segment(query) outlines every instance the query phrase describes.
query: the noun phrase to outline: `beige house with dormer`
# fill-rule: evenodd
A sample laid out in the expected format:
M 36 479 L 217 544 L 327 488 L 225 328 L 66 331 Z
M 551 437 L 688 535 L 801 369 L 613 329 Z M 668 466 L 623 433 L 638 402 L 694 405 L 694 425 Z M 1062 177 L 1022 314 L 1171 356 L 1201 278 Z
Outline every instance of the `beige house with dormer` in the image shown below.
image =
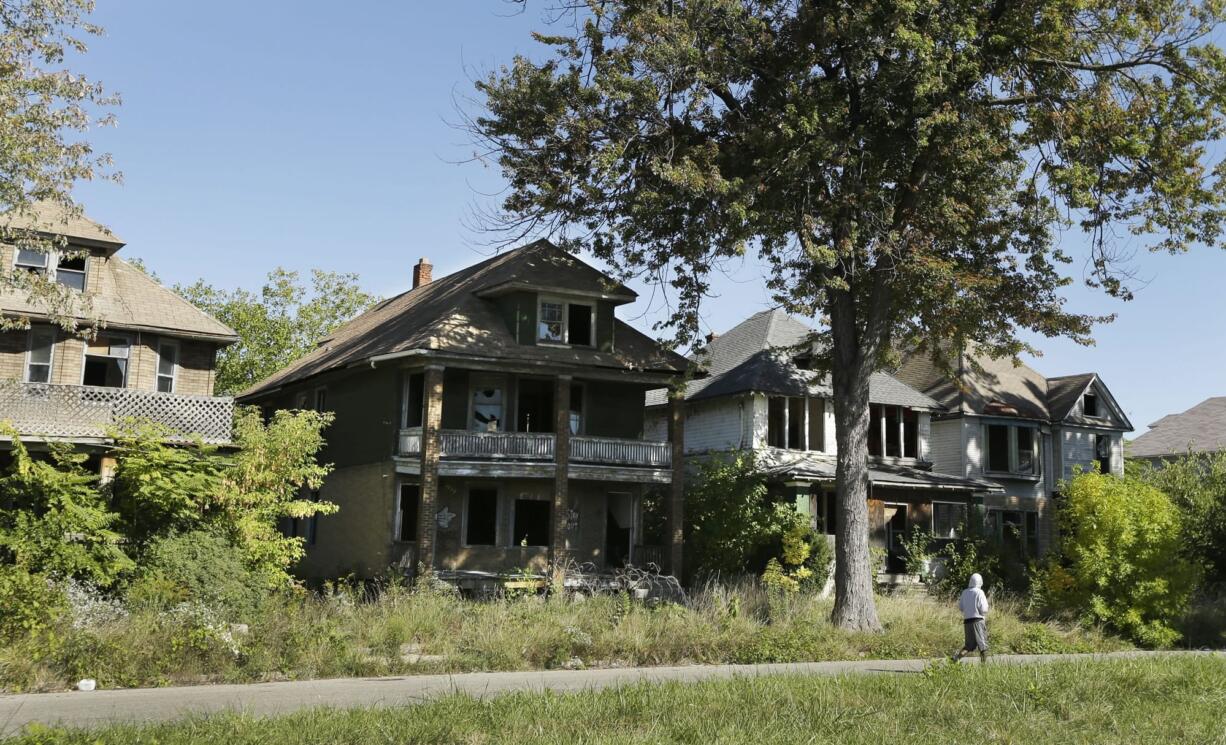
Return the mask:
M 139 268 L 116 255 L 126 244 L 111 231 L 86 217 L 65 218 L 46 208 L 32 218 L 8 220 L 8 226 L 63 237 L 63 247 L 41 252 L 0 243 L 0 272 L 36 272 L 54 281 L 67 293 L 69 314 L 77 320 L 77 331 L 68 331 L 53 322 L 44 304 L 15 289 L 0 290 L 0 314 L 23 327 L 0 332 L 0 421 L 9 423 L 25 441 L 62 440 L 104 451 L 110 429 L 128 417 L 146 418 L 168 427 L 175 436 L 199 436 L 212 443 L 229 442 L 233 411 L 232 398 L 214 396 L 216 352 L 238 339 L 234 331 L 164 287 Z

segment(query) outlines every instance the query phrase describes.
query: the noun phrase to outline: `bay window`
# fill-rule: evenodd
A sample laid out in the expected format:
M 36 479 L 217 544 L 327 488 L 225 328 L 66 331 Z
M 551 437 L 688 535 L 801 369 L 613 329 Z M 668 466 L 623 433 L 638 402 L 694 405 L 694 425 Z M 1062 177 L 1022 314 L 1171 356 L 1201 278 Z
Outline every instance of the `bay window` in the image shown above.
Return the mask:
M 874 404 L 870 406 L 870 418 L 867 439 L 869 456 L 897 458 L 919 458 L 919 437 L 918 414 L 914 409 L 904 407 Z
M 1038 476 L 1039 440 L 1037 428 L 1028 425 L 988 424 L 984 426 L 985 434 L 985 472 L 1027 476 Z

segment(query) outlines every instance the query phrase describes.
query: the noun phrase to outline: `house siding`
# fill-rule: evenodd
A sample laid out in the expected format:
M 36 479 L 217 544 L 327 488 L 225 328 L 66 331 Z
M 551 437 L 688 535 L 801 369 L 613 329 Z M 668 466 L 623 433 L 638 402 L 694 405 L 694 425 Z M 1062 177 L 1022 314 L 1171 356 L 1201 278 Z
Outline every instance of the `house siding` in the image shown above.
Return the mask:
M 752 416 L 754 404 L 753 397 L 737 397 L 695 402 L 687 406 L 685 429 L 685 445 L 687 452 L 735 449 L 742 447 L 746 439 L 747 422 Z
M 1086 471 L 1094 470 L 1095 463 L 1094 435 L 1108 435 L 1111 440 L 1112 475 L 1123 476 L 1123 437 L 1121 433 L 1075 427 L 1061 427 L 1059 430 L 1061 458 L 1061 478 L 1067 480 L 1073 477 L 1078 467 Z
M 314 544 L 306 546 L 306 554 L 295 571 L 299 576 L 310 579 L 351 575 L 368 577 L 377 575 L 395 560 L 391 553 L 391 538 L 393 534 L 395 474 L 391 462 L 337 468 L 326 479 L 320 491 L 321 499 L 339 505 L 338 513 L 318 517 Z
M 25 374 L 25 359 L 28 342 L 27 331 L 5 331 L 0 333 L 0 379 L 15 380 L 24 380 Z
M 937 472 L 958 475 L 964 474 L 962 439 L 962 419 L 951 419 L 931 422 L 929 444 L 928 448 L 929 458 L 933 463 L 933 470 Z

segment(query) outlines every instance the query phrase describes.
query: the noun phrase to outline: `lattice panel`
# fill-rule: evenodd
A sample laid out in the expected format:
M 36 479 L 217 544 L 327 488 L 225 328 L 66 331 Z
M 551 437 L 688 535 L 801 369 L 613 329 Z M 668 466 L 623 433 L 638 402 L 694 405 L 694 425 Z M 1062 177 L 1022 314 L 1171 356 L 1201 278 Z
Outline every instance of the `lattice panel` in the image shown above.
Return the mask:
M 231 441 L 234 404 L 232 399 L 221 397 L 185 396 L 127 389 L 39 384 L 0 380 L 0 420 L 11 422 L 20 434 L 58 438 L 105 438 L 109 429 L 129 418 L 141 418 L 166 426 L 183 440 L 198 435 L 210 443 L 225 443 Z

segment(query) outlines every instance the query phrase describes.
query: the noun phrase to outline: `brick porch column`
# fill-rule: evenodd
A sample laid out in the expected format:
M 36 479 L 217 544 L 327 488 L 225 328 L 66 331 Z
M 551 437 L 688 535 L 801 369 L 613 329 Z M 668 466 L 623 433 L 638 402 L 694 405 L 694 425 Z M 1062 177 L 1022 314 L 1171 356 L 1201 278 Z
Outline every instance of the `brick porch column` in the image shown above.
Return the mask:
M 440 435 L 443 393 L 443 366 L 433 365 L 426 368 L 424 379 L 424 396 L 420 476 L 420 490 L 417 543 L 417 561 L 428 569 L 434 569 L 435 548 L 437 529 L 436 515 L 438 502 L 439 482 Z
M 571 376 L 559 375 L 555 382 L 555 484 L 552 508 L 551 555 L 556 568 L 564 562 L 568 552 L 567 514 L 571 506 L 569 496 L 570 420 Z
M 685 479 L 684 394 L 674 389 L 670 391 L 670 435 L 672 468 L 669 506 L 667 512 L 668 538 L 668 571 L 679 578 L 683 576 L 683 551 L 684 499 Z

